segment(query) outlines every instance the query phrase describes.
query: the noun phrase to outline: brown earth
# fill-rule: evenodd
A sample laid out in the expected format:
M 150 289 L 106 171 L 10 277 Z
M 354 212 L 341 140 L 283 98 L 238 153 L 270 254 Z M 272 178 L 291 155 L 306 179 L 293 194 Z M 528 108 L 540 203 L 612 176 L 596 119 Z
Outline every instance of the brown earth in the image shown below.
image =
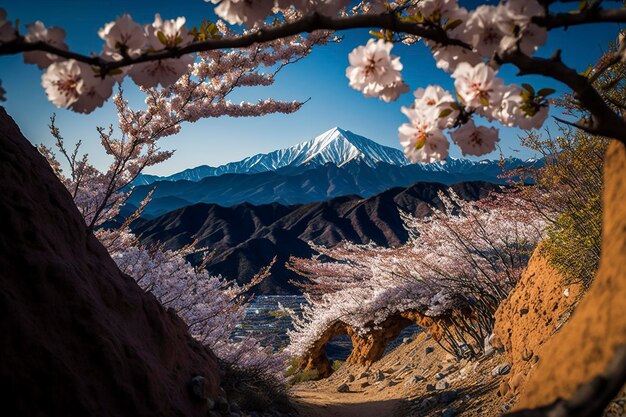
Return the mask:
M 542 347 L 540 359 L 535 369 L 530 375 L 521 393 L 518 407 L 532 407 L 549 404 L 559 398 L 569 398 L 580 384 L 590 381 L 594 376 L 603 372 L 613 357 L 616 348 L 626 345 L 626 147 L 621 142 L 613 141 L 609 146 L 605 160 L 605 180 L 602 252 L 599 269 L 592 285 L 581 301 L 569 322 Z
M 393 417 L 408 415 L 422 416 L 440 416 L 444 410 L 450 409 L 463 416 L 483 417 L 500 416 L 504 407 L 512 404 L 511 399 L 498 396 L 498 388 L 507 376 L 491 375 L 495 367 L 506 363 L 507 357 L 498 353 L 474 362 L 458 361 L 444 351 L 429 334 L 421 333 L 414 340 L 404 343 L 370 366 L 346 363 L 328 378 L 299 384 L 293 387 L 291 394 L 297 409 L 302 417 Z M 433 387 L 441 380 L 450 386 L 438 390 Z M 338 393 L 338 388 L 345 382 L 350 391 Z
M 581 293 L 581 285 L 566 285 L 562 274 L 552 267 L 547 257 L 542 253 L 541 244 L 534 252 L 522 277 L 507 299 L 500 305 L 495 315 L 496 321 L 494 331 L 502 345 L 512 367 L 508 383 L 509 395 L 517 392 L 533 367 L 542 356 L 542 347 L 568 320 Z
M 93 235 L 87 233 L 84 223 L 69 194 L 53 173 L 47 162 L 23 136 L 11 118 L 0 107 L 0 267 L 0 391 L 2 395 L 2 414 L 9 416 L 198 416 L 207 414 L 207 402 L 194 397 L 190 390 L 190 380 L 199 375 L 205 378 L 204 395 L 216 398 L 219 387 L 219 372 L 215 356 L 191 338 L 184 323 L 171 311 L 164 310 L 153 296 L 142 291 L 133 279 L 121 273 L 106 251 Z

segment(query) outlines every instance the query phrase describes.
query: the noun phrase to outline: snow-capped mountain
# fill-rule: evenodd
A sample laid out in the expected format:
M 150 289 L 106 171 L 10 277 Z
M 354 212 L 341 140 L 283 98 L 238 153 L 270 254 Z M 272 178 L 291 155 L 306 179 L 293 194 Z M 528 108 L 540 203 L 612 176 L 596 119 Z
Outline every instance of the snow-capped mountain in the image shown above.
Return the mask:
M 400 150 L 381 145 L 369 139 L 338 127 L 334 127 L 313 139 L 288 148 L 278 150 L 264 154 L 258 154 L 239 161 L 215 167 L 205 165 L 190 169 L 165 177 L 159 177 L 148 175 L 142 176 L 139 185 L 149 184 L 156 181 L 168 180 L 173 181 L 182 180 L 197 181 L 210 176 L 217 176 L 227 174 L 247 174 L 274 171 L 285 168 L 294 168 L 305 167 L 309 169 L 323 166 L 330 163 L 341 167 L 352 161 L 358 161 L 370 167 L 374 167 L 381 163 L 400 166 L 411 164 Z

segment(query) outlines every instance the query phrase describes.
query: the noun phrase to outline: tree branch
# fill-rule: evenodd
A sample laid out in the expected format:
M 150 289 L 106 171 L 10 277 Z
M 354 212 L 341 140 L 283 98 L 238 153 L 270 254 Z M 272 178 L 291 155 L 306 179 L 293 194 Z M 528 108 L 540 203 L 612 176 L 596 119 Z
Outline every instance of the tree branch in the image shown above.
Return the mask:
M 541 75 L 557 80 L 565 84 L 572 90 L 574 97 L 591 114 L 591 120 L 584 130 L 592 134 L 614 138 L 626 143 L 626 122 L 622 117 L 615 113 L 593 86 L 588 78 L 579 74 L 573 69 L 563 63 L 558 52 L 551 58 L 528 57 L 517 48 L 501 54 L 497 57 L 500 62 L 513 64 L 519 68 L 519 75 L 526 75 L 530 74 Z
M 532 18 L 533 23 L 548 29 L 561 28 L 567 28 L 571 26 L 594 23 L 622 23 L 626 22 L 626 8 L 616 9 L 602 9 L 593 8 L 574 13 L 562 13 L 544 16 L 536 16 Z
M 196 42 L 180 48 L 165 49 L 157 52 L 146 53 L 134 58 L 128 57 L 118 61 L 107 61 L 98 56 L 87 56 L 59 49 L 44 42 L 29 43 L 22 38 L 0 45 L 0 55 L 10 55 L 30 51 L 43 51 L 98 67 L 105 73 L 111 70 L 145 62 L 171 58 L 177 58 L 186 54 L 221 49 L 228 49 L 248 47 L 258 43 L 263 43 L 304 33 L 309 33 L 319 30 L 330 30 L 334 31 L 363 28 L 379 28 L 406 33 L 426 38 L 443 45 L 456 45 L 470 48 L 464 42 L 449 38 L 444 30 L 440 27 L 428 26 L 402 21 L 397 15 L 388 13 L 377 15 L 361 15 L 346 17 L 329 17 L 313 13 L 297 21 L 270 28 L 261 28 L 254 32 L 240 36 Z

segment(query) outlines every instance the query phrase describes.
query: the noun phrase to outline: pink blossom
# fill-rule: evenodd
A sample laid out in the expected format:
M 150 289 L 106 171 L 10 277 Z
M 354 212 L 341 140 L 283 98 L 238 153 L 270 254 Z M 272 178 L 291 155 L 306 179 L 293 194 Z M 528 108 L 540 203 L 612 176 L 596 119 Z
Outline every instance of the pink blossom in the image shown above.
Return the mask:
M 108 23 L 98 31 L 98 35 L 105 41 L 103 52 L 104 56 L 109 56 L 116 60 L 121 60 L 124 56 L 135 57 L 141 54 L 146 42 L 146 35 L 142 26 L 132 20 L 131 15 L 125 14 L 121 17 L 117 17 L 115 21 Z
M 490 128 L 483 126 L 476 126 L 473 120 L 469 120 L 468 122 L 451 132 L 451 138 L 461 149 L 464 155 L 482 156 L 496 150 L 496 144 L 499 140 L 498 130 L 492 127 Z
M 380 39 L 378 40 L 370 39 L 366 45 L 355 48 L 349 55 L 350 66 L 346 70 L 346 75 L 350 81 L 349 85 L 354 89 L 362 91 L 365 95 L 370 96 L 378 95 L 385 87 L 402 81 L 400 71 L 402 68 L 399 58 L 390 54 L 393 44 Z
M 14 29 L 11 21 L 7 19 L 6 11 L 2 8 L 0 8 L 0 43 L 9 42 L 17 38 L 16 30 Z
M 457 67 L 452 76 L 455 80 L 454 84 L 457 91 L 464 104 L 469 108 L 486 110 L 497 105 L 502 93 L 503 83 L 502 79 L 496 77 L 496 71 L 485 63 L 480 63 L 475 66 L 462 62 Z
M 25 41 L 30 43 L 39 42 L 43 42 L 62 50 L 67 50 L 68 48 L 65 42 L 65 31 L 61 28 L 56 27 L 46 28 L 41 21 L 37 21 L 34 23 L 27 25 L 28 32 L 25 36 Z M 30 64 L 35 64 L 41 69 L 47 68 L 52 63 L 60 60 L 61 58 L 54 54 L 39 51 L 23 52 L 24 62 Z
M 221 18 L 231 24 L 236 24 L 240 25 L 245 24 L 250 27 L 256 24 L 262 24 L 271 13 L 274 6 L 274 0 L 205 0 L 219 5 L 215 7 L 215 13 Z
M 437 120 L 435 115 L 431 113 L 427 113 L 414 109 L 403 107 L 402 112 L 409 118 L 410 122 L 401 125 L 398 130 L 399 132 L 400 144 L 404 147 L 404 152 L 408 159 L 414 162 L 430 163 L 447 158 L 449 147 L 449 143 L 437 126 Z

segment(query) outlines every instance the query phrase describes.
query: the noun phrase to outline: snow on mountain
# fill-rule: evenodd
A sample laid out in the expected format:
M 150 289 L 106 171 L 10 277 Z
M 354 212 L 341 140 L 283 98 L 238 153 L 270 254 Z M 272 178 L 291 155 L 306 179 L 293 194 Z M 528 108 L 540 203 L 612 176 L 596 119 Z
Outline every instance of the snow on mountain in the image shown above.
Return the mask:
M 444 160 L 428 164 L 411 164 L 401 150 L 381 145 L 369 139 L 338 127 L 334 127 L 313 139 L 294 146 L 263 154 L 259 154 L 234 162 L 215 167 L 205 165 L 188 169 L 166 177 L 161 177 L 150 175 L 141 175 L 135 180 L 134 185 L 148 185 L 158 181 L 173 181 L 184 180 L 197 182 L 209 177 L 216 177 L 226 174 L 252 174 L 275 171 L 285 174 L 298 174 L 304 171 L 321 167 L 331 164 L 339 168 L 343 168 L 353 171 L 359 166 L 374 168 L 385 166 L 399 168 L 411 166 L 411 171 L 418 171 L 424 174 L 449 174 L 456 175 L 473 174 L 483 171 L 493 171 L 500 161 L 487 160 L 475 161 L 463 158 L 459 159 L 449 157 Z M 515 165 L 525 162 L 514 158 L 509 158 L 509 163 Z
M 291 147 L 264 154 L 258 154 L 239 161 L 226 164 L 218 167 L 202 166 L 185 170 L 167 177 L 144 176 L 140 180 L 142 184 L 151 183 L 157 180 L 183 180 L 197 181 L 210 176 L 217 176 L 225 174 L 247 174 L 271 171 L 275 171 L 282 168 L 295 168 L 300 167 L 315 168 L 331 163 L 341 167 L 352 161 L 359 161 L 370 167 L 374 167 L 380 163 L 402 166 L 411 164 L 400 150 L 381 145 L 369 139 L 338 127 L 334 127 L 311 140 Z

